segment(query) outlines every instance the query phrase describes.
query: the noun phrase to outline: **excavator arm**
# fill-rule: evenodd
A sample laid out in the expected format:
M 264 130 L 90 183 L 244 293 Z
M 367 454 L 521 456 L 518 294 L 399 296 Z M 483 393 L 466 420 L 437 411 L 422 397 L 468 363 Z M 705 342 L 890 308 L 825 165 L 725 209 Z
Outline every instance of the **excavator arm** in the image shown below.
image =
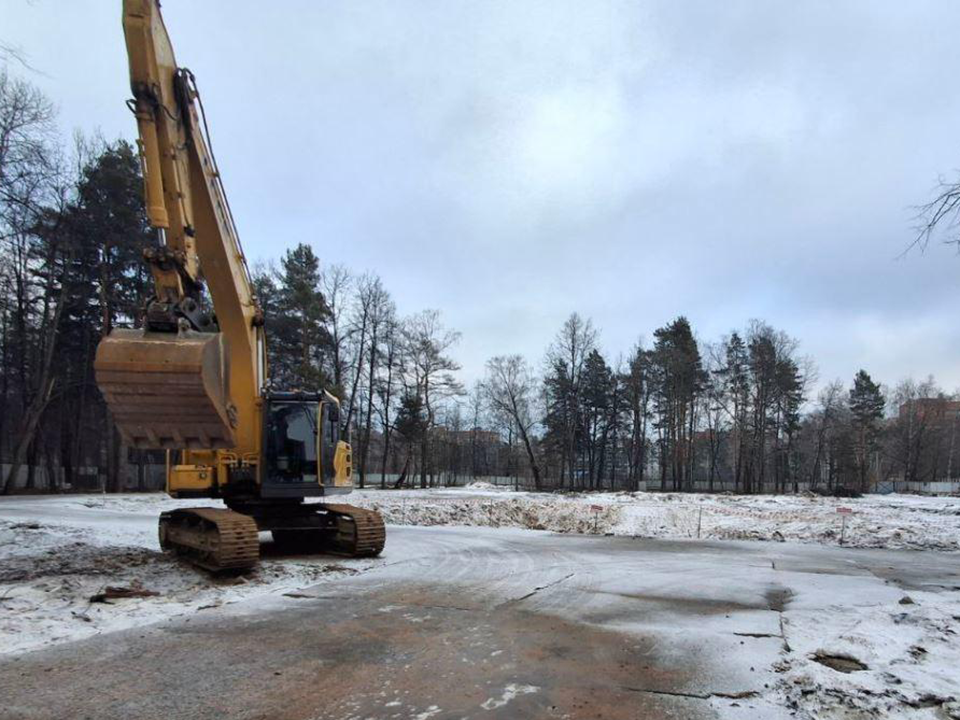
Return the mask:
M 137 120 L 148 218 L 158 232 L 160 245 L 143 250 L 154 279 L 155 293 L 144 312 L 144 328 L 136 330 L 114 330 L 99 346 L 96 362 L 97 380 L 125 440 L 134 447 L 201 449 L 233 448 L 240 456 L 257 454 L 260 443 L 258 401 L 266 370 L 262 315 L 254 297 L 251 280 L 202 117 L 202 107 L 192 73 L 179 67 L 156 0 L 123 0 L 123 20 L 133 97 L 130 103 Z M 208 288 L 217 315 L 204 311 L 204 288 Z

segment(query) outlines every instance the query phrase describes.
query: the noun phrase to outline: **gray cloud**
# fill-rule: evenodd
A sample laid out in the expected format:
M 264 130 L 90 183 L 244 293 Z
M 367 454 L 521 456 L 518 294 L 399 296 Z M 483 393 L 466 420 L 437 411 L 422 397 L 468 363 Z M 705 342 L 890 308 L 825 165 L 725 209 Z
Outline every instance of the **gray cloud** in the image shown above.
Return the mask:
M 960 100 L 952 89 L 960 50 L 955 38 L 960 6 L 947 2 L 783 2 L 671 3 L 562 2 L 276 3 L 166 1 L 163 10 L 181 62 L 196 72 L 204 95 L 217 151 L 249 255 L 272 258 L 297 242 L 311 242 L 323 260 L 379 272 L 405 311 L 437 306 L 465 336 L 457 352 L 470 379 L 491 354 L 522 352 L 537 361 L 564 317 L 575 309 L 595 320 L 612 355 L 682 312 L 708 340 L 759 316 L 795 335 L 820 366 L 822 379 L 849 378 L 862 365 L 886 382 L 933 372 L 949 389 L 960 385 L 960 331 L 953 316 L 960 259 L 942 247 L 896 259 L 910 240 L 910 206 L 927 198 L 937 175 L 960 164 Z M 33 78 L 59 103 L 65 125 L 133 137 L 118 8 L 111 3 L 5 3 L 4 39 L 21 45 L 44 75 Z

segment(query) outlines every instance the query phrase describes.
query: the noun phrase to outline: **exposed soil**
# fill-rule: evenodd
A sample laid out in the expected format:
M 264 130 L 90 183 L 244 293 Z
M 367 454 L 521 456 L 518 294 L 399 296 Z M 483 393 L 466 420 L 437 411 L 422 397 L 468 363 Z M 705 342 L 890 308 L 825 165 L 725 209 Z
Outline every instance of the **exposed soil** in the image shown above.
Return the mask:
M 834 670 L 844 673 L 849 673 L 867 670 L 868 666 L 852 656 L 834 655 L 818 653 L 812 657 L 815 661 Z

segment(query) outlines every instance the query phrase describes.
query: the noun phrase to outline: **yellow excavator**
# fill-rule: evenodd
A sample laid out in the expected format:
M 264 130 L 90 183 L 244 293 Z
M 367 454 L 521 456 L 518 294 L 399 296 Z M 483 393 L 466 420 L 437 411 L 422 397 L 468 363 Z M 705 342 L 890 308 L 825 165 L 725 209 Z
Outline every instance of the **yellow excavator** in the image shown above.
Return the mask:
M 227 508 L 185 508 L 162 513 L 159 523 L 160 546 L 212 571 L 248 569 L 259 561 L 259 531 L 270 531 L 275 542 L 317 552 L 331 551 L 354 556 L 377 556 L 385 544 L 385 526 L 379 513 L 345 504 L 305 502 L 305 498 L 349 493 L 352 488 L 352 448 L 341 438 L 340 402 L 326 391 L 279 391 L 268 380 L 264 323 L 211 146 L 203 109 L 192 72 L 177 66 L 157 0 L 123 0 L 123 21 L 133 96 L 129 104 L 137 119 L 147 215 L 160 241 L 142 252 L 152 274 L 156 293 L 144 308 L 142 329 L 114 329 L 99 343 L 95 361 L 96 380 L 124 440 L 132 448 L 167 449 L 166 491 L 175 498 L 220 498 Z

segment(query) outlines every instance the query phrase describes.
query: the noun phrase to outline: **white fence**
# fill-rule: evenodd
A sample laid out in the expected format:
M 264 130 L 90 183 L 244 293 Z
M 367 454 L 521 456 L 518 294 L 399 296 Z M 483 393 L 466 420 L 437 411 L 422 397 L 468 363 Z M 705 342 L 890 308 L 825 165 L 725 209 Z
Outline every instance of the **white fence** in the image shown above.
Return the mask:
M 21 490 L 29 487 L 39 491 L 53 490 L 97 492 L 104 490 L 106 477 L 97 466 L 86 466 L 75 469 L 73 485 L 65 481 L 65 474 L 62 467 L 53 467 L 54 478 L 50 478 L 50 470 L 44 466 L 36 466 L 30 467 L 25 465 L 20 467 L 14 483 L 14 489 Z M 165 485 L 166 465 L 154 464 L 145 464 L 141 466 L 131 464 L 121 467 L 121 481 L 123 490 L 135 491 L 139 489 L 152 490 L 162 490 Z M 11 464 L 0 464 L 0 483 L 4 482 L 11 468 Z M 140 476 L 138 467 L 142 467 L 142 481 Z
M 903 481 L 891 481 L 887 482 L 878 482 L 876 490 L 880 494 L 895 493 L 911 493 L 935 495 L 953 495 L 960 494 L 960 481 L 913 482 Z
M 89 466 L 76 469 L 73 486 L 65 482 L 63 469 L 59 467 L 54 468 L 55 477 L 51 483 L 48 467 L 34 466 L 31 487 L 37 491 L 58 490 L 95 492 L 103 490 L 106 478 L 97 466 Z M 163 490 L 165 483 L 165 466 L 161 464 L 128 464 L 121 467 L 122 489 L 127 491 L 146 490 Z M 882 494 L 893 493 L 909 493 L 931 495 L 960 495 L 960 481 L 910 482 L 896 480 L 878 483 L 875 492 Z M 434 478 L 435 483 L 442 486 L 462 486 L 475 482 L 483 482 L 500 487 L 514 488 L 517 480 L 509 476 L 472 476 L 442 474 Z M 15 489 L 21 490 L 27 487 L 31 472 L 29 466 L 21 466 L 14 485 Z M 639 490 L 656 492 L 661 490 L 659 479 L 653 479 L 640 484 Z M 367 487 L 375 488 L 381 485 L 381 473 L 367 473 L 365 483 Z M 732 483 L 715 482 L 712 489 L 714 493 L 730 492 L 734 490 Z M 420 486 L 420 475 L 408 474 L 404 487 L 415 488 Z M 696 481 L 691 489 L 696 492 L 710 492 L 709 485 L 706 481 Z M 385 477 L 387 487 L 393 487 L 399 478 L 398 473 L 388 473 Z M 7 464 L 0 464 L 0 482 L 5 480 L 11 466 Z M 520 489 L 532 489 L 532 484 L 529 479 L 521 478 L 519 482 Z M 801 493 L 809 489 L 808 483 L 800 483 L 795 489 Z M 764 493 L 772 494 L 777 490 L 772 484 L 764 487 Z M 792 482 L 787 488 L 787 492 L 795 492 Z M 358 484 L 358 474 L 354 472 L 354 484 Z M 672 492 L 672 487 L 668 484 L 663 491 Z M 552 489 L 555 484 L 551 482 L 546 485 Z

